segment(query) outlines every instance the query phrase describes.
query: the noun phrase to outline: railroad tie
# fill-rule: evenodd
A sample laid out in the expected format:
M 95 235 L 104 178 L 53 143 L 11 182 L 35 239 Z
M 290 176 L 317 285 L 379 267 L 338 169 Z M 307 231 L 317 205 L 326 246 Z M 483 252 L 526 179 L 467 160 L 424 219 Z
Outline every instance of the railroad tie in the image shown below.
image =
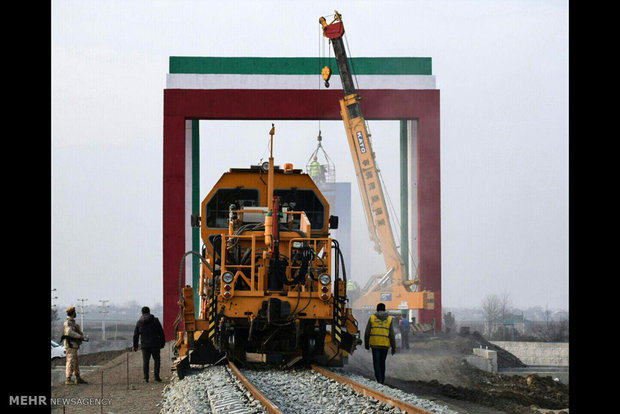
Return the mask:
M 228 413 L 233 414 L 251 414 L 254 410 L 246 406 L 242 392 L 235 386 L 231 383 L 230 376 L 224 372 L 226 370 L 214 370 L 211 377 L 212 384 L 219 384 L 221 387 L 207 390 L 211 410 L 213 414 L 224 414 Z

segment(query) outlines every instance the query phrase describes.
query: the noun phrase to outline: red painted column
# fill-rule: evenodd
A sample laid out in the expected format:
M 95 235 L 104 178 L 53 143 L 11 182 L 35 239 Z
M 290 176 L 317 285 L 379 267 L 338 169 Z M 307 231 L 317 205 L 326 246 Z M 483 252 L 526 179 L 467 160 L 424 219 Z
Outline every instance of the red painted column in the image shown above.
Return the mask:
M 184 252 L 185 235 L 184 231 L 185 191 L 185 116 L 170 116 L 164 115 L 163 158 L 163 323 L 166 341 L 174 339 L 176 335 L 173 331 L 173 324 L 178 314 L 179 288 L 179 265 Z
M 418 228 L 420 275 L 423 289 L 434 292 L 435 309 L 431 311 L 427 310 L 419 311 L 419 323 L 431 323 L 435 319 L 435 329 L 442 330 L 441 272 L 441 245 L 440 164 L 440 129 L 439 90 L 436 95 L 434 100 L 427 102 L 422 116 L 418 118 L 418 221 Z

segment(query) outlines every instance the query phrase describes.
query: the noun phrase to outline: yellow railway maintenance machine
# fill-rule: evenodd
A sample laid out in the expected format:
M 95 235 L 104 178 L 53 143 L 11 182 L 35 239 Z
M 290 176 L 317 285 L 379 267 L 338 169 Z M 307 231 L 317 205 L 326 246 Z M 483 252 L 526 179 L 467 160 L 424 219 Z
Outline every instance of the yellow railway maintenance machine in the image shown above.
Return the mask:
M 239 363 L 258 362 L 291 366 L 299 361 L 327 366 L 342 366 L 344 358 L 361 343 L 357 324 L 347 303 L 344 261 L 337 241 L 329 237 L 329 230 L 337 228 L 337 217 L 329 215 L 329 205 L 310 176 L 288 164 L 281 168 L 274 166 L 273 141 L 275 129 L 272 125 L 269 163 L 247 169 L 231 169 L 222 176 L 201 204 L 201 217 L 192 217 L 192 225 L 199 226 L 204 247 L 201 252 L 187 252 L 182 258 L 179 274 L 180 308 L 174 329 L 176 333 L 182 319 L 184 330 L 178 331 L 173 368 L 182 379 L 191 364 L 214 364 L 227 358 Z M 189 255 L 198 255 L 201 261 L 200 280 L 197 292 L 190 286 L 182 287 L 183 262 Z M 199 317 L 195 318 L 194 293 L 200 295 Z

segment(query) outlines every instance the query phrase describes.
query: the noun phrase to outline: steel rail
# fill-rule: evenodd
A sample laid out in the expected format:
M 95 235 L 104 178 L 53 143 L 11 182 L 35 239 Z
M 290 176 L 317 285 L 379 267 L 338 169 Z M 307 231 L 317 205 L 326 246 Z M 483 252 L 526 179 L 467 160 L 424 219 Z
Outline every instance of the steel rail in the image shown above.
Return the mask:
M 407 413 L 418 414 L 432 414 L 430 412 L 406 402 L 402 401 L 378 391 L 358 383 L 347 378 L 339 375 L 324 368 L 315 365 L 311 365 L 312 369 L 341 383 L 348 385 L 362 394 L 373 398 L 379 401 L 387 403 Z
M 240 371 L 232 361 L 229 361 L 229 366 L 232 371 L 236 376 L 254 397 L 256 399 L 260 401 L 266 410 L 270 414 L 283 414 L 283 412 L 272 402 L 266 397 L 255 387 L 254 387 Z

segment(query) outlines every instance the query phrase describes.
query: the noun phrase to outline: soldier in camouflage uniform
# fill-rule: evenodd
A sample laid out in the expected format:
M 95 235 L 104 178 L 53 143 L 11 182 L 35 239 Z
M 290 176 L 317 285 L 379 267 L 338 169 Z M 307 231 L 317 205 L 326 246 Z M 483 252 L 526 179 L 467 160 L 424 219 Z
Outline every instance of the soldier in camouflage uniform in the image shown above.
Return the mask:
M 83 333 L 79 325 L 75 322 L 76 312 L 75 307 L 71 307 L 66 310 L 67 316 L 64 322 L 63 343 L 66 349 L 66 378 L 65 385 L 76 384 L 83 384 L 88 383 L 80 377 L 78 358 L 78 350 L 84 338 Z M 76 378 L 74 383 L 71 379 L 72 374 L 74 373 Z

